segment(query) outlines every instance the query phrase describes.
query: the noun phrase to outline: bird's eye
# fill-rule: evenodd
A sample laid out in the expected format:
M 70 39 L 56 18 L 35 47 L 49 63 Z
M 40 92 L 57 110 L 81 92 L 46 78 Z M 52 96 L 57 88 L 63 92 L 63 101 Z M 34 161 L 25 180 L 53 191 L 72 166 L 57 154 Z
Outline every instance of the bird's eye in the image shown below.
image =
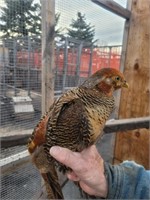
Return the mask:
M 118 81 L 120 80 L 120 77 L 118 76 L 114 78 Z

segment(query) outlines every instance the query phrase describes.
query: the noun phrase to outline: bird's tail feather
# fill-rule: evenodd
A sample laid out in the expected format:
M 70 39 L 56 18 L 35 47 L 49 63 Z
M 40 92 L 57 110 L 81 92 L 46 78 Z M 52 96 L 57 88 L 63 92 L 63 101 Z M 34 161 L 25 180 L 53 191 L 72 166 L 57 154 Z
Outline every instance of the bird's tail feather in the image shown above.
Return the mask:
M 42 174 L 41 174 L 45 182 L 45 183 L 47 194 L 48 199 L 64 199 L 60 184 L 59 184 L 57 175 L 56 170 L 54 171 L 49 172 Z
M 47 193 L 47 198 L 50 199 L 63 199 L 63 196 L 60 184 L 59 184 L 57 172 L 55 168 L 54 161 L 55 160 L 51 159 L 48 161 L 46 154 L 45 154 L 43 146 L 39 146 L 41 147 L 36 148 L 34 152 L 34 153 L 31 154 L 32 158 L 32 160 L 35 165 L 39 171 L 44 180 Z

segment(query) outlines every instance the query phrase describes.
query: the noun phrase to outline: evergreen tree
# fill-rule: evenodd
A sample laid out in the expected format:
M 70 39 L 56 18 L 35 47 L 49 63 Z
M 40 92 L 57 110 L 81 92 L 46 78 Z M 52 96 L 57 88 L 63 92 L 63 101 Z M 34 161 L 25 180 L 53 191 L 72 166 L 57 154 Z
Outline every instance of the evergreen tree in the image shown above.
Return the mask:
M 77 18 L 76 20 L 72 19 L 72 23 L 70 25 L 71 28 L 68 29 L 68 36 L 72 37 L 78 40 L 83 40 L 87 42 L 93 42 L 94 36 L 95 36 L 95 32 L 94 25 L 93 27 L 90 23 L 88 24 L 87 25 L 86 20 L 85 15 L 82 15 L 79 11 L 77 14 Z
M 61 34 L 59 33 L 63 30 L 60 26 L 60 28 L 57 28 L 58 23 L 60 18 L 60 13 L 56 13 L 55 16 L 55 33 L 57 34 Z
M 34 0 L 5 0 L 5 7 L 1 7 L 2 14 L 0 18 L 0 29 L 2 33 L 3 31 L 3 36 L 1 37 L 7 38 L 11 38 L 21 36 L 41 36 L 41 5 L 37 3 L 34 3 Z M 55 26 L 57 26 L 60 16 L 60 15 L 58 12 L 55 16 L 56 21 Z M 58 32 L 62 30 L 60 29 L 56 29 L 55 33 L 60 33 Z
M 11 38 L 12 37 L 23 36 L 36 35 L 40 35 L 41 33 L 41 28 L 40 5 L 36 3 L 34 5 L 33 1 L 35 0 L 5 0 L 6 7 L 1 7 L 2 13 L 1 17 L 0 18 L 0 28 L 3 33 L 3 37 L 7 37 Z

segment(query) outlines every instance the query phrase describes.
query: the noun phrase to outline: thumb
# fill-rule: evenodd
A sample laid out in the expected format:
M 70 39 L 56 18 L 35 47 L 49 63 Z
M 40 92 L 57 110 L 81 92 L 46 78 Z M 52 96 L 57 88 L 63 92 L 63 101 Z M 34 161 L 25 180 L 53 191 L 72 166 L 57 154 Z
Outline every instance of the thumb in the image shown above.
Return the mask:
M 78 156 L 78 153 L 74 152 L 73 152 L 70 150 L 69 149 L 57 146 L 52 146 L 54 147 L 51 147 L 50 151 L 50 155 L 56 159 L 56 160 L 69 167 L 73 169 L 76 167 L 76 160 Z

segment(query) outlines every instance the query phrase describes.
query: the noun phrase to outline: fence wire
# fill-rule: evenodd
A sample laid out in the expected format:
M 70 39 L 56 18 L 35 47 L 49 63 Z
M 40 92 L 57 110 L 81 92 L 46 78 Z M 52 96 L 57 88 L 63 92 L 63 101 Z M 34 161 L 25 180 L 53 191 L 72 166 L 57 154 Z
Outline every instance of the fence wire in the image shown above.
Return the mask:
M 34 126 L 41 113 L 41 57 L 40 44 L 38 49 L 32 45 L 33 43 L 30 38 L 24 38 L 12 39 L 8 41 L 3 40 L 3 46 L 1 46 L 2 57 L 1 62 L 2 66 L 1 71 L 1 116 L 1 120 L 0 122 L 3 127 L 7 126 L 6 131 L 9 131 L 8 123 L 11 131 L 17 128 L 21 131 L 20 127 L 30 129 Z M 120 64 L 121 50 L 121 45 L 113 46 L 108 46 L 94 47 L 93 44 L 87 44 L 83 42 L 79 43 L 79 41 L 73 40 L 71 38 L 63 37 L 64 43 L 62 46 L 58 45 L 58 41 L 56 42 L 55 55 L 55 95 L 59 94 L 67 88 L 74 87 L 76 86 L 86 78 L 93 73 L 99 69 L 105 67 L 113 67 L 119 69 Z M 24 48 L 20 50 L 20 42 L 24 42 Z M 61 42 L 62 44 L 62 37 Z
M 0 188 L 1 200 L 11 200 L 15 199 L 19 200 L 24 199 L 24 200 L 31 199 L 35 199 L 36 195 L 37 194 L 38 194 L 41 188 L 41 178 L 38 171 L 37 170 L 32 164 L 28 163 L 17 169 L 9 172 L 9 173 L 1 175 L 1 186 Z
M 42 70 L 41 39 L 41 0 L 0 0 L 0 61 L 0 137 L 13 135 L 30 134 L 41 116 L 41 104 L 42 98 L 41 94 Z M 103 9 L 89 0 L 56 0 L 55 11 L 57 22 L 56 27 L 57 33 L 55 39 L 55 82 L 54 86 L 55 94 L 57 98 L 61 93 L 70 88 L 75 87 L 80 84 L 83 80 L 96 71 L 104 67 L 113 67 L 119 70 L 121 56 L 123 32 L 124 24 L 125 20 Z M 35 169 L 30 165 L 26 165 L 15 172 L 2 176 L 1 199 L 31 199 L 33 194 L 39 189 L 40 185 L 38 185 L 39 180 L 39 176 Z M 94 28 L 95 32 L 93 40 L 91 41 L 80 40 L 67 34 L 68 29 L 71 27 L 72 20 L 76 20 L 78 12 L 85 17 L 85 23 Z M 6 148 L 1 149 L 1 159 L 9 157 L 17 153 L 25 150 L 26 146 Z M 126 0 L 116 0 L 115 1 L 126 8 Z

